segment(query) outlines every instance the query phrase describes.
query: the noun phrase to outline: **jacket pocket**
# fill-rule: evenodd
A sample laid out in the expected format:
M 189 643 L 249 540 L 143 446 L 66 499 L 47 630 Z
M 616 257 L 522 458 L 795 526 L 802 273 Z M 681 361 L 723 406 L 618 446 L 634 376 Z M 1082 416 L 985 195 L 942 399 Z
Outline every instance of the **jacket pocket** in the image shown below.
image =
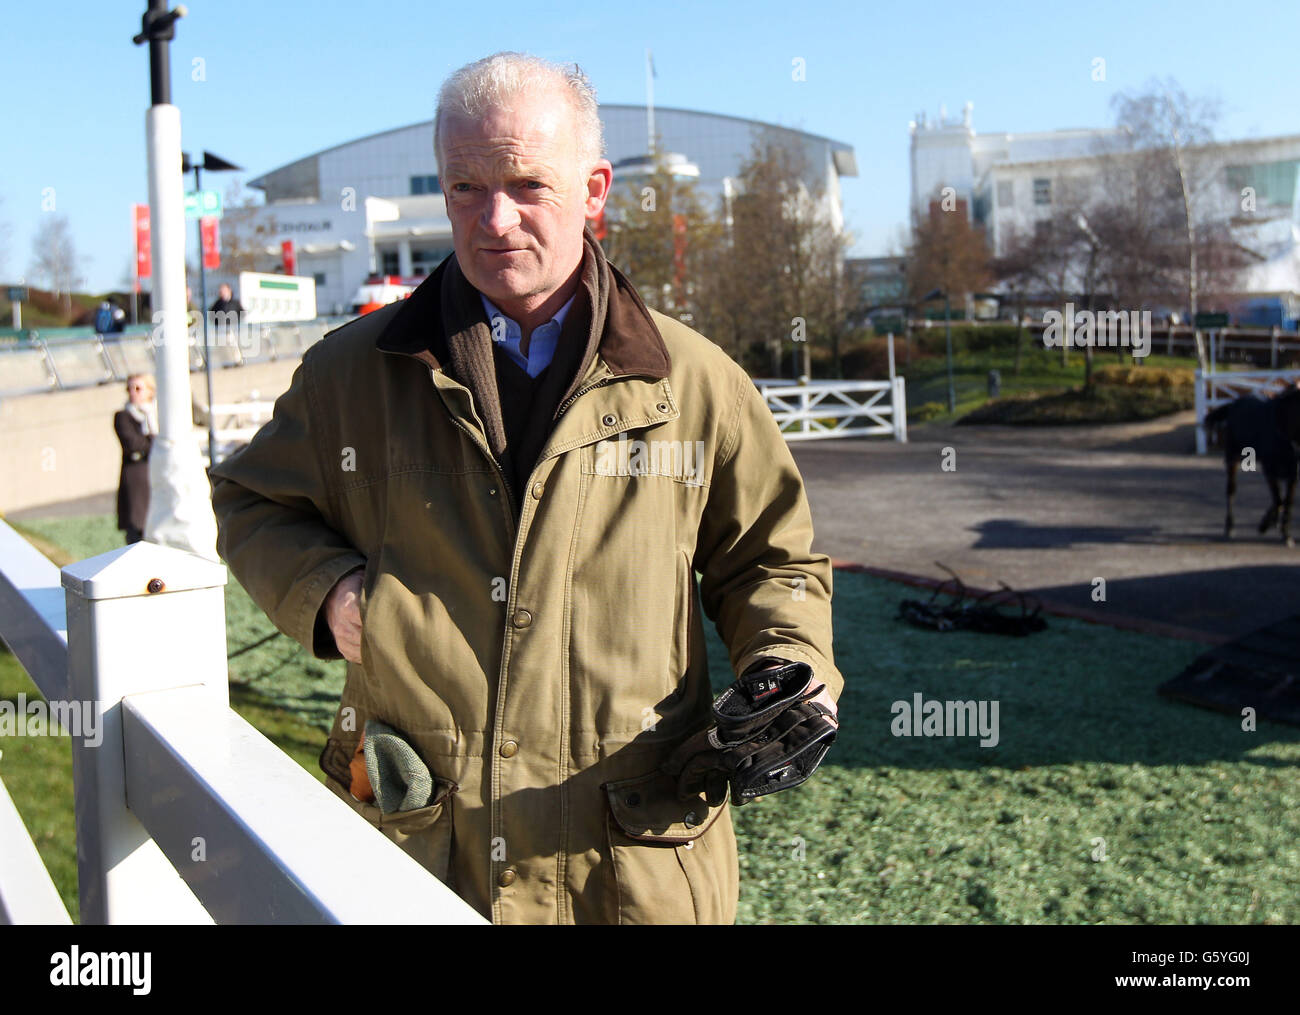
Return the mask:
M 727 804 L 710 809 L 702 795 L 683 802 L 676 797 L 675 780 L 661 771 L 604 785 L 609 807 L 606 823 L 613 881 L 614 919 L 618 924 L 695 924 L 734 923 L 738 888 L 738 871 L 734 836 Z
M 449 876 L 451 846 L 453 838 L 452 803 L 451 796 L 458 788 L 454 782 L 434 777 L 435 788 L 432 803 L 421 808 L 384 814 L 378 806 L 358 800 L 335 784 L 330 785 L 356 812 L 398 845 L 437 878 L 446 883 Z

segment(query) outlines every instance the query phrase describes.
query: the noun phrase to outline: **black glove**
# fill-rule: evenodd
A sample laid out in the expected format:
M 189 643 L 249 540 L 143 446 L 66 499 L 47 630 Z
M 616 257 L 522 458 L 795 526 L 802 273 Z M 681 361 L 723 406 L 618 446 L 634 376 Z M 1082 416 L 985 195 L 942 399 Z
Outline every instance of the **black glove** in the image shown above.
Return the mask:
M 675 750 L 662 767 L 678 779 L 678 795 L 684 799 L 703 792 L 710 806 L 720 806 L 730 785 L 732 799 L 742 806 L 756 797 L 799 785 L 814 773 L 836 736 L 831 710 L 809 700 L 821 692 L 823 686 L 812 687 L 811 668 L 802 663 L 789 663 L 778 668 L 745 674 L 719 696 L 713 707 L 715 725 L 689 738 Z

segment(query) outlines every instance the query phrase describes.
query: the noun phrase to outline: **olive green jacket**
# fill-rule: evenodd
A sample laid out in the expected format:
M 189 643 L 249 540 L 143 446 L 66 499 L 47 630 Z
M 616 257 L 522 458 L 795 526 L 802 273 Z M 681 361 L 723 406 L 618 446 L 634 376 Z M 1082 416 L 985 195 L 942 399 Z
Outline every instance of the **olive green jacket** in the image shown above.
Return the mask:
M 830 559 L 811 551 L 812 523 L 801 478 L 770 411 L 747 374 L 716 346 L 681 323 L 645 308 L 632 285 L 615 269 L 598 352 L 557 419 L 516 513 L 467 388 L 449 376 L 438 303 L 443 264 L 410 298 L 339 327 L 307 351 L 271 421 L 244 447 L 212 471 L 219 551 L 241 584 L 279 629 L 322 658 L 340 658 L 320 611 L 327 593 L 345 573 L 364 566 L 362 665 L 349 664 L 340 706 L 321 764 L 333 789 L 494 923 L 732 923 L 736 913 L 739 868 L 729 806 L 679 800 L 659 764 L 682 738 L 708 724 L 711 700 L 701 610 L 716 624 L 737 674 L 765 656 L 806 661 L 837 699 L 844 683 L 833 662 Z M 350 797 L 348 763 L 370 716 L 404 732 L 438 781 L 430 806 L 393 816 Z

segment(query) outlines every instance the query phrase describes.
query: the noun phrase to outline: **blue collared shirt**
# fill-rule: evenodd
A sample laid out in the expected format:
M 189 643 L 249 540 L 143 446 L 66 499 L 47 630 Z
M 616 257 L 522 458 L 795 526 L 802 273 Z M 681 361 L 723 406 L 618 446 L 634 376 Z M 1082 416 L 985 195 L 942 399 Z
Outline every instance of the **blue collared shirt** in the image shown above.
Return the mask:
M 574 300 L 573 296 L 559 309 L 553 319 L 532 331 L 527 358 L 521 352 L 522 332 L 519 324 L 505 315 L 480 292 L 480 297 L 487 315 L 494 342 L 498 342 L 515 363 L 525 370 L 532 379 L 536 377 L 552 362 L 564 320 Z M 497 339 L 502 327 L 496 323 L 498 319 L 504 323 L 504 338 Z

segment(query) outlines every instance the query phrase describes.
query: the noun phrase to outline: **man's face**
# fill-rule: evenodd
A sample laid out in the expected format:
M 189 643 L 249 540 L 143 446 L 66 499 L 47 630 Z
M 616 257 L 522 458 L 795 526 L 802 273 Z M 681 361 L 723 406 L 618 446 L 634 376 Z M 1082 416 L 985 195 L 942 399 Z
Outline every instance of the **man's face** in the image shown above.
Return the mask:
M 220 285 L 219 292 L 220 298 L 224 300 L 228 300 L 231 298 L 232 294 L 231 288 L 227 285 Z
M 603 160 L 587 175 L 578 161 L 573 111 L 564 97 L 550 90 L 516 99 L 514 111 L 494 109 L 477 122 L 459 114 L 444 115 L 442 126 L 443 165 L 440 172 L 458 263 L 471 284 L 504 310 L 536 307 L 566 282 L 582 260 L 582 236 L 585 219 L 595 217 L 604 205 L 610 178 L 609 162 Z

